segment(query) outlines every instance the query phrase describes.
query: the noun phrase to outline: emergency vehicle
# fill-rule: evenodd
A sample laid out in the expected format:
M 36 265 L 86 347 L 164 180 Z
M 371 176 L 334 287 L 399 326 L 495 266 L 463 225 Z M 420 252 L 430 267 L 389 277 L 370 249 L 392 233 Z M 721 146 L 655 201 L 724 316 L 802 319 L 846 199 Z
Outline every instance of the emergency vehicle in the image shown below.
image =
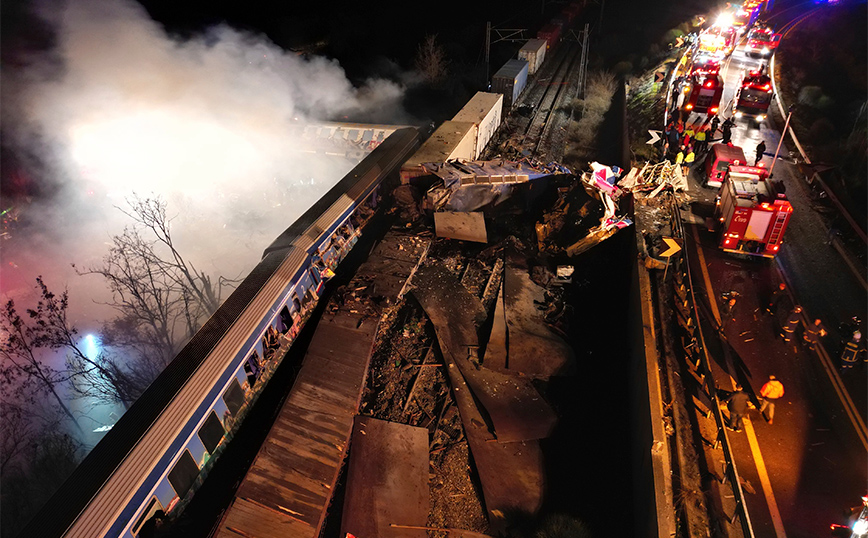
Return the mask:
M 747 118 L 752 118 L 759 123 L 767 119 L 769 106 L 774 95 L 771 83 L 771 78 L 761 70 L 755 70 L 747 73 L 737 91 L 733 101 L 733 115 L 736 119 Z
M 782 35 L 774 33 L 772 29 L 768 27 L 756 27 L 749 32 L 747 39 L 747 43 L 745 46 L 745 54 L 748 56 L 768 57 L 774 54 Z
M 689 93 L 683 104 L 683 110 L 688 113 L 695 112 L 699 113 L 717 115 L 723 91 L 723 82 L 719 75 L 715 74 L 711 74 L 703 77 L 694 77 L 691 83 L 685 86 L 685 92 Z
M 721 227 L 720 248 L 727 252 L 772 258 L 778 254 L 793 209 L 783 192 L 768 180 L 768 169 L 761 167 L 731 165 L 726 174 L 715 209 L 715 215 Z
M 721 62 L 719 56 L 705 53 L 696 53 L 693 57 L 690 74 L 691 77 L 704 77 L 710 75 L 715 75 L 719 73 Z
M 737 37 L 735 29 L 730 26 L 718 26 L 716 25 L 701 33 L 698 40 L 697 53 L 703 53 L 717 55 L 721 58 L 731 53 L 735 48 Z

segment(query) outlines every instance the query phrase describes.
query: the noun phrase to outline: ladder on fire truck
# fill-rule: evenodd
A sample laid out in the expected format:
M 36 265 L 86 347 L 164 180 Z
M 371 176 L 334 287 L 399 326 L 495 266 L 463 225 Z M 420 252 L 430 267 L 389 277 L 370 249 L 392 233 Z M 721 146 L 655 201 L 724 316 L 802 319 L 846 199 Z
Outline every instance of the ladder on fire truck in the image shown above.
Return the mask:
M 769 236 L 768 245 L 776 245 L 779 243 L 781 235 L 783 232 L 788 216 L 788 214 L 784 212 L 777 212 L 776 215 L 772 230 Z

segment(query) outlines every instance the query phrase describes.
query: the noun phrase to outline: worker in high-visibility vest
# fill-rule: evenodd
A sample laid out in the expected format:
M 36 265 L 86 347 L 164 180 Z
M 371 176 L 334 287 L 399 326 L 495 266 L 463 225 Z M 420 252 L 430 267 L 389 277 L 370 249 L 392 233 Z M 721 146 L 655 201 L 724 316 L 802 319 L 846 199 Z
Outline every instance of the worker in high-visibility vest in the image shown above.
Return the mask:
M 797 328 L 801 320 L 802 306 L 796 305 L 784 324 L 782 330 L 782 336 L 785 342 L 789 342 L 793 340 Z
M 774 375 L 770 375 L 768 381 L 761 387 L 760 394 L 762 400 L 760 412 L 769 424 L 773 424 L 774 413 L 775 405 L 774 400 L 781 398 L 784 394 L 784 388 L 781 382 L 777 380 Z
M 841 356 L 841 369 L 848 370 L 854 368 L 858 360 L 859 356 L 863 351 L 861 339 L 861 332 L 857 330 L 854 332 L 852 337 L 848 343 L 846 344 Z

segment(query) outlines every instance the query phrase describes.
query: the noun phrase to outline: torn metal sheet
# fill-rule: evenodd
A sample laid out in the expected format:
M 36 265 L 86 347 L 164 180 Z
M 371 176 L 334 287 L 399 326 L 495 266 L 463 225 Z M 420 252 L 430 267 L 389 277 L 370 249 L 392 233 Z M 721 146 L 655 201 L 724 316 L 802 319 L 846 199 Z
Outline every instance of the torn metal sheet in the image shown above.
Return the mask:
M 508 366 L 507 360 L 508 355 L 507 350 L 508 341 L 507 336 L 507 329 L 503 293 L 503 286 L 501 285 L 499 289 L 493 316 L 492 330 L 486 347 L 483 361 L 483 365 L 487 368 L 495 370 L 506 370 Z
M 497 205 L 510 197 L 513 186 L 556 174 L 572 174 L 569 169 L 557 163 L 546 164 L 527 159 L 520 161 L 451 161 L 439 163 L 422 163 L 422 167 L 426 172 L 439 178 L 443 183 L 443 187 L 434 187 L 427 196 L 435 209 L 445 209 L 455 211 L 474 211 L 489 205 Z
M 485 243 L 487 243 L 487 236 L 485 222 L 483 214 L 479 212 L 444 212 L 434 212 L 435 230 L 435 235 L 439 237 Z
M 505 442 L 544 438 L 551 434 L 557 419 L 555 413 L 543 399 L 527 377 L 507 374 L 491 370 L 480 365 L 477 358 L 479 343 L 476 329 L 486 315 L 480 301 L 466 291 L 452 272 L 442 266 L 430 265 L 419 268 L 413 279 L 414 288 L 413 292 L 433 324 L 444 355 L 448 349 L 453 356 L 462 374 L 491 419 L 498 440 Z
M 519 373 L 530 377 L 545 378 L 556 375 L 569 375 L 575 373 L 575 356 L 571 347 L 546 324 L 544 317 L 546 313 L 536 306 L 545 303 L 544 289 L 532 281 L 525 266 L 514 258 L 507 258 L 504 270 L 504 302 L 508 336 L 508 371 Z
M 428 535 L 421 527 L 426 526 L 429 509 L 429 493 L 428 474 L 429 450 L 427 429 L 365 417 L 357 416 L 354 421 L 340 536 L 352 535 L 369 538 L 424 538 Z
M 425 163 L 421 166 L 429 173 L 434 175 L 442 180 L 447 188 L 455 189 L 472 185 L 486 185 L 490 186 L 522 183 L 555 174 L 573 174 L 569 169 L 557 163 L 544 164 L 540 162 L 500 160 L 496 161 L 452 161 L 441 163 Z

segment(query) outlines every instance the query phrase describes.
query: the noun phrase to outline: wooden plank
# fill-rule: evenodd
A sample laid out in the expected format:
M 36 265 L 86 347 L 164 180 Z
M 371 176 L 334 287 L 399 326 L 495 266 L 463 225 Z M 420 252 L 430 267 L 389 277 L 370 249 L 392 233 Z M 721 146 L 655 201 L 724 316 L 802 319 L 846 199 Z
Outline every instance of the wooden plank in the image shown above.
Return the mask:
M 230 508 L 228 516 L 216 534 L 217 538 L 237 538 L 241 537 L 258 538 L 284 537 L 289 538 L 314 538 L 317 530 L 311 526 L 296 519 L 287 513 L 266 508 L 259 504 L 244 498 L 236 498 Z
M 357 416 L 354 422 L 351 451 L 348 468 L 346 493 L 341 523 L 341 536 L 351 535 L 368 538 L 426 538 L 426 531 L 392 527 L 391 525 L 417 526 L 426 525 L 429 508 L 428 462 L 428 429 Z

